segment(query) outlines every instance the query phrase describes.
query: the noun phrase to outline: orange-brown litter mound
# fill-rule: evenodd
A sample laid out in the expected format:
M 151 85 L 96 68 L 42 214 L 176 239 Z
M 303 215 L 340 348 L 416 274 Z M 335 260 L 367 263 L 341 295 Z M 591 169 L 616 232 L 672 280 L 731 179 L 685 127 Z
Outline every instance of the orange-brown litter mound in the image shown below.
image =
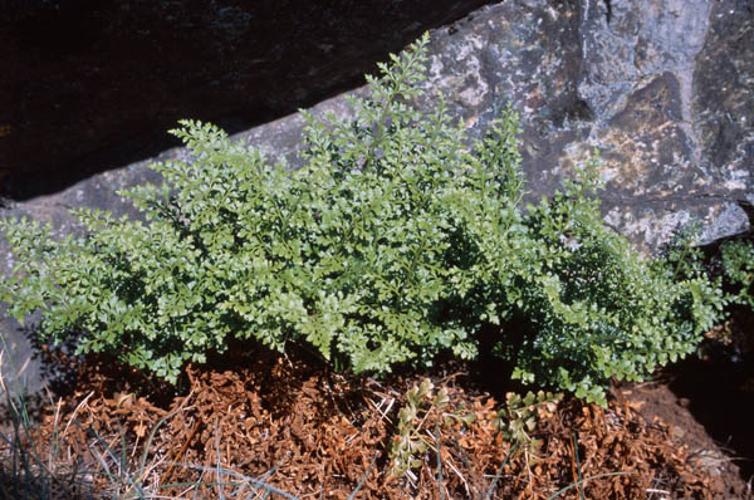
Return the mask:
M 418 412 L 415 431 L 428 446 L 416 454 L 416 467 L 397 477 L 391 472 L 390 445 L 396 438 L 399 410 L 406 405 L 406 390 L 421 383 L 421 377 L 382 383 L 369 379 L 352 382 L 338 376 L 305 368 L 288 360 L 280 359 L 256 366 L 225 371 L 189 368 L 189 390 L 162 408 L 133 393 L 106 394 L 103 388 L 82 390 L 46 410 L 41 424 L 32 436 L 39 457 L 52 457 L 89 472 L 83 476 L 94 491 L 150 497 L 235 498 L 273 497 L 354 498 L 612 498 L 727 497 L 731 492 L 723 480 L 705 471 L 685 446 L 675 441 L 665 424 L 645 421 L 632 403 L 614 394 L 607 409 L 569 399 L 539 409 L 530 441 L 513 443 L 499 430 L 498 413 L 502 403 L 489 395 L 464 389 L 456 377 L 433 378 L 434 388 L 447 390 L 447 404 Z

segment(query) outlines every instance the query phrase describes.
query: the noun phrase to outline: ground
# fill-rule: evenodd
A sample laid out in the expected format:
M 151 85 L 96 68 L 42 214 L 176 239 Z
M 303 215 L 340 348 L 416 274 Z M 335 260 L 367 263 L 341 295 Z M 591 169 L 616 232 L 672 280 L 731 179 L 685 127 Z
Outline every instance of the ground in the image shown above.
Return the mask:
M 570 397 L 525 407 L 505 400 L 504 390 L 489 391 L 476 367 L 454 364 L 425 373 L 398 375 L 383 380 L 348 378 L 332 372 L 303 353 L 283 357 L 258 351 L 204 367 L 189 367 L 185 380 L 176 387 L 159 385 L 106 360 L 89 359 L 71 368 L 68 390 L 57 388 L 60 397 L 40 406 L 41 425 L 19 435 L 55 476 L 54 490 L 64 497 L 83 496 L 92 490 L 114 494 L 220 497 L 254 496 L 346 498 L 355 492 L 358 498 L 551 498 L 555 495 L 570 498 L 745 498 L 751 492 L 743 477 L 751 471 L 751 463 L 740 468 L 690 411 L 691 402 L 672 391 L 679 371 L 660 373 L 656 382 L 613 387 L 607 408 L 582 403 Z M 414 467 L 401 468 L 396 460 L 401 439 Z M 24 497 L 48 487 L 26 481 Z M 412 387 L 423 387 L 425 394 L 409 394 Z M 507 408 L 501 421 L 498 410 Z M 53 353 L 58 362 L 66 357 Z

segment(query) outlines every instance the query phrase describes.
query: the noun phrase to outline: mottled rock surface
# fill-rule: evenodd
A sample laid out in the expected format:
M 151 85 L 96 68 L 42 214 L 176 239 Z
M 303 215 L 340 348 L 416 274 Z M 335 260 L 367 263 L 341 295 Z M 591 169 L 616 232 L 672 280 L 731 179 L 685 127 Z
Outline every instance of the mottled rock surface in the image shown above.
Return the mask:
M 602 152 L 602 172 L 608 183 L 603 195 L 606 221 L 646 250 L 655 250 L 678 226 L 697 218 L 704 223 L 704 240 L 708 241 L 751 229 L 741 203 L 754 201 L 754 0 L 603 0 L 511 0 L 483 7 L 459 22 L 433 32 L 429 87 L 446 95 L 452 112 L 462 118 L 475 135 L 481 134 L 503 106 L 511 103 L 522 115 L 524 164 L 532 197 L 550 194 L 563 177 L 595 150 Z M 6 210 L 6 214 L 26 214 L 51 221 L 66 231 L 65 206 L 88 205 L 124 210 L 112 191 L 116 188 L 149 178 L 143 162 L 90 178 L 56 194 L 23 202 Z M 237 139 L 255 144 L 273 156 L 284 154 L 293 164 L 303 120 L 296 114 L 238 134 Z M 348 113 L 342 95 L 317 105 L 315 112 Z M 11 327 L 7 321 L 3 326 L 7 338 L 22 343 Z M 182 154 L 181 150 L 169 150 L 160 156 L 169 157 Z
M 509 101 L 523 114 L 525 165 L 531 191 L 536 195 L 550 193 L 562 176 L 596 149 L 601 152 L 608 188 L 603 195 L 607 222 L 649 250 L 665 241 L 676 227 L 695 218 L 705 220 L 705 241 L 748 229 L 748 219 L 738 204 L 754 192 L 754 2 L 723 2 L 655 0 L 610 2 L 592 0 L 575 3 L 534 1 L 508 2 L 482 9 L 471 19 L 459 24 L 455 34 L 437 38 L 432 67 L 432 85 L 452 96 L 456 110 L 472 127 L 481 131 L 503 103 Z

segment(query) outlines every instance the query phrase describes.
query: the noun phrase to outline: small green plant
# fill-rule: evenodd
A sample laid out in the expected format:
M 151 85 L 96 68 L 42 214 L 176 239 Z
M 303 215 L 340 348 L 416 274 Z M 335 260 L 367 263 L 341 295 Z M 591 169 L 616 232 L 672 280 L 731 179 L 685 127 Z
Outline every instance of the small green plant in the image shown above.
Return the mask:
M 504 438 L 519 450 L 523 450 L 529 454 L 535 455 L 541 444 L 540 440 L 535 438 L 530 434 L 535 430 L 539 418 L 546 414 L 552 414 L 555 410 L 558 403 L 562 398 L 562 394 L 541 391 L 535 392 L 530 391 L 522 396 L 512 392 L 506 394 L 506 403 L 500 410 L 498 414 L 498 424 L 503 433 Z
M 430 366 L 441 351 L 467 360 L 477 356 L 479 331 L 492 328 L 497 332 L 496 351 L 515 366 L 514 376 L 526 383 L 563 389 L 588 400 L 605 403 L 605 387 L 612 379 L 641 380 L 659 366 L 692 352 L 721 307 L 716 288 L 701 272 L 678 278 L 665 260 L 646 260 L 603 224 L 595 191 L 601 186 L 595 161 L 578 170 L 560 192 L 534 206 L 522 207 L 523 184 L 517 140 L 518 116 L 507 108 L 480 141 L 470 141 L 462 125 L 450 121 L 441 97 L 429 113 L 417 108 L 427 64 L 426 35 L 369 79 L 370 95 L 352 99 L 353 118 L 307 116 L 301 169 L 291 172 L 281 163 L 270 163 L 258 150 L 233 141 L 215 126 L 187 120 L 173 133 L 186 144 L 191 158 L 152 165 L 165 183 L 138 187 L 121 192 L 143 213 L 143 220 L 117 218 L 103 211 L 80 209 L 74 211 L 83 228 L 83 236 L 55 239 L 50 228 L 28 220 L 4 220 L 0 225 L 15 254 L 15 273 L 0 286 L 0 297 L 19 320 L 38 310 L 41 320 L 35 327 L 43 341 L 59 342 L 74 335 L 80 353 L 109 352 L 131 365 L 175 382 L 186 361 L 203 362 L 209 352 L 224 353 L 231 339 L 251 339 L 281 352 L 290 344 L 307 344 L 329 362 L 354 372 L 385 373 L 397 365 Z
M 726 242 L 721 247 L 721 256 L 723 272 L 725 278 L 733 289 L 728 298 L 730 303 L 746 306 L 754 310 L 754 245 L 750 242 L 740 240 Z
M 412 387 L 406 394 L 406 403 L 399 411 L 398 416 L 397 431 L 392 440 L 389 451 L 390 467 L 390 474 L 394 477 L 401 477 L 409 471 L 419 468 L 422 464 L 421 458 L 433 444 L 431 435 L 425 435 L 424 425 L 432 411 L 442 411 L 449 403 L 448 393 L 444 387 L 436 391 L 433 383 L 427 378 L 418 386 Z

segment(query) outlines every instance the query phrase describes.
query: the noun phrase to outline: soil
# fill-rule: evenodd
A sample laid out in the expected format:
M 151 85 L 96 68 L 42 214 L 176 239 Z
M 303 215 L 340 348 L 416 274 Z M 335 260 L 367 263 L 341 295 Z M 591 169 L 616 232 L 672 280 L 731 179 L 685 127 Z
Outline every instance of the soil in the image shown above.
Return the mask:
M 683 406 L 704 429 L 711 439 L 735 458 L 741 470 L 742 477 L 748 481 L 754 476 L 754 384 L 754 314 L 736 316 L 738 323 L 730 327 L 724 342 L 716 341 L 707 343 L 700 356 L 688 358 L 666 373 L 668 387 L 677 398 L 679 405 Z
M 634 407 L 641 413 L 648 422 L 661 422 L 666 425 L 670 436 L 674 441 L 684 444 L 690 451 L 690 458 L 696 466 L 714 476 L 718 477 L 724 488 L 721 495 L 727 498 L 741 498 L 751 493 L 750 460 L 742 457 L 732 448 L 726 446 L 714 437 L 712 433 L 705 428 L 690 410 L 690 400 L 673 392 L 667 383 L 654 382 L 621 389 L 622 394 L 633 403 Z
M 548 498 L 555 494 L 567 498 L 745 498 L 751 493 L 738 468 L 690 412 L 688 402 L 672 393 L 668 382 L 615 387 L 606 409 L 569 399 L 530 407 L 524 418 L 526 439 L 499 425 L 498 411 L 506 401 L 485 391 L 478 377 L 462 365 L 449 365 L 443 370 L 379 381 L 368 378 L 350 379 L 334 373 L 303 355 L 284 357 L 258 352 L 222 367 L 189 367 L 185 386 L 171 392 L 164 387 L 144 385 L 138 374 L 95 358 L 76 366 L 75 387 L 57 402 L 42 409 L 40 425 L 23 437 L 39 456 L 53 457 L 61 495 L 69 498 L 93 492 L 124 495 L 138 483 L 147 491 L 169 496 L 210 498 L 256 495 L 345 498 L 355 492 L 358 498 Z M 413 433 L 407 442 L 416 461 L 410 470 L 397 470 L 391 452 L 401 441 L 401 418 L 407 416 Z M 428 397 L 414 397 L 415 414 L 400 409 L 409 407 L 407 392 L 427 379 L 433 384 Z M 103 469 L 119 470 L 125 479 L 114 481 Z M 441 391 L 447 393 L 447 403 L 438 402 Z

